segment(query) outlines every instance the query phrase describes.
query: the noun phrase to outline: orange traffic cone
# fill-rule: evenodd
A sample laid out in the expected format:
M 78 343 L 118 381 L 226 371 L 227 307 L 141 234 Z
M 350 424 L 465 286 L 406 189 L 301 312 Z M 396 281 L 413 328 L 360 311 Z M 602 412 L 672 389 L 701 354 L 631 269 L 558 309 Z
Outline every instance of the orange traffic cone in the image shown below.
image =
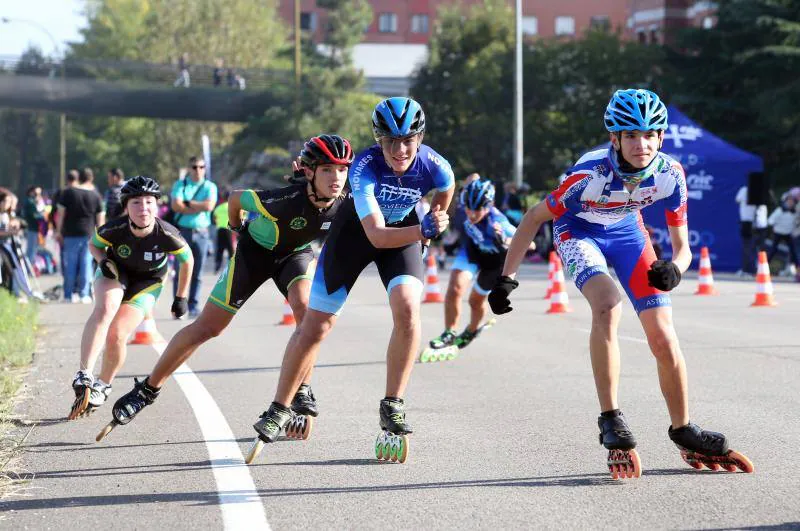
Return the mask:
M 553 279 L 553 288 L 550 297 L 550 307 L 547 312 L 549 314 L 571 312 L 569 305 L 568 296 L 565 285 L 565 279 L 561 260 L 557 255 L 555 258 L 555 267 Z
M 438 275 L 436 262 L 434 256 L 429 252 L 427 259 L 427 264 L 425 276 L 424 298 L 422 303 L 441 303 L 445 301 L 439 287 Z
M 699 267 L 699 274 L 698 279 L 699 283 L 695 295 L 718 295 L 718 293 L 714 286 L 710 257 L 708 248 L 704 246 L 701 250 L 701 255 Z
M 547 291 L 544 297 L 545 300 L 549 300 L 550 297 L 553 291 L 553 283 L 555 268 L 555 264 L 556 252 L 551 250 L 549 254 L 548 277 L 548 286 Z
M 755 301 L 750 306 L 777 306 L 777 302 L 773 300 L 773 289 L 767 255 L 765 251 L 760 251 L 758 255 L 758 266 L 756 280 L 757 285 Z
M 296 323 L 290 304 L 288 303 L 288 299 L 285 299 L 283 306 L 283 312 L 282 319 L 279 323 L 279 325 L 295 325 Z
M 136 329 L 128 344 L 149 345 L 166 342 L 166 341 L 157 330 L 155 321 L 153 318 L 152 313 L 148 313 Z

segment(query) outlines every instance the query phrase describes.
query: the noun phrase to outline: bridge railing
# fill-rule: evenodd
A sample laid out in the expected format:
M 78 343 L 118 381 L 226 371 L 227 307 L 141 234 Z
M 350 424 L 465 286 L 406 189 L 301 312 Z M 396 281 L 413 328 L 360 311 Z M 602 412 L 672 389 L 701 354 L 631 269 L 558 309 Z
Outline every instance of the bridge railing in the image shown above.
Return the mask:
M 128 83 L 172 86 L 179 77 L 180 71 L 177 64 L 164 64 L 117 60 L 66 59 L 63 63 L 49 60 L 33 61 L 21 61 L 19 57 L 0 56 L 0 75 L 16 74 L 57 78 L 62 76 L 68 79 L 100 79 L 108 81 L 123 81 Z M 233 73 L 245 78 L 246 90 L 253 90 L 273 88 L 277 85 L 293 84 L 293 71 L 283 69 L 233 68 Z M 214 87 L 214 65 L 189 65 L 190 83 L 192 87 Z M 223 90 L 237 89 L 239 86 L 229 87 L 227 78 L 228 68 L 220 68 L 220 83 L 216 88 Z

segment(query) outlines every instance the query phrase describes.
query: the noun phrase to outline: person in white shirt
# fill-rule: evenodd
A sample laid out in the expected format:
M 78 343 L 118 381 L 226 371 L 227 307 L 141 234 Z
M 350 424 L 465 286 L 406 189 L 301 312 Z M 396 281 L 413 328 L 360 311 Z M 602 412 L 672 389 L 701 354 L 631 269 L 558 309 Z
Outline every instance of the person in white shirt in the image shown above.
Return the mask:
M 794 241 L 792 235 L 798 223 L 798 215 L 796 209 L 796 202 L 792 196 L 785 195 L 781 204 L 768 218 L 768 224 L 772 227 L 774 235 L 771 248 L 768 254 L 768 261 L 771 261 L 778 250 L 778 246 L 783 242 L 788 246 L 789 250 L 791 263 L 787 265 L 785 271 L 793 276 L 797 274 L 797 266 L 800 265 Z

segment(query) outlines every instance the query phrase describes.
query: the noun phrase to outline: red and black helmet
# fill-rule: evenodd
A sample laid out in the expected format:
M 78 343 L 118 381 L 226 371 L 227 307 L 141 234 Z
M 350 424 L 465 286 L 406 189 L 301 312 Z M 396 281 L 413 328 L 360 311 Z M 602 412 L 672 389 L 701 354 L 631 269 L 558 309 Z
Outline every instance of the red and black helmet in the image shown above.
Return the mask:
M 350 166 L 355 158 L 349 141 L 337 135 L 330 135 L 324 134 L 310 139 L 305 143 L 300 155 L 302 165 L 311 169 L 315 169 L 318 165 L 330 164 Z

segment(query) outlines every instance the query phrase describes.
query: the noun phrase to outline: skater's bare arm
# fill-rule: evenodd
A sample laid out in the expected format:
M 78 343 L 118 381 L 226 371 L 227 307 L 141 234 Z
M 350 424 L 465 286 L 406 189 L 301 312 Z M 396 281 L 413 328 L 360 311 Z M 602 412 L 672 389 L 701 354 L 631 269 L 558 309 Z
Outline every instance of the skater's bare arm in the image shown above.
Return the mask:
M 241 213 L 242 207 L 241 202 L 242 190 L 236 190 L 231 193 L 228 199 L 228 214 L 230 227 L 238 228 L 241 224 Z
M 190 253 L 189 258 L 185 261 L 181 263 L 178 274 L 178 280 L 177 297 L 187 298 L 188 296 L 193 267 L 193 259 Z
M 503 275 L 511 277 L 514 277 L 524 257 L 540 227 L 545 222 L 554 218 L 554 214 L 547 208 L 546 203 L 543 201 L 538 204 L 526 212 L 517 230 L 512 239 L 506 258 L 503 270 Z
M 90 253 L 94 259 L 98 264 L 107 257 L 105 249 L 101 249 L 90 243 L 88 247 Z
M 677 265 L 681 273 L 685 272 L 691 264 L 692 256 L 689 244 L 688 227 L 686 224 L 679 226 L 668 226 L 673 252 L 672 261 Z

